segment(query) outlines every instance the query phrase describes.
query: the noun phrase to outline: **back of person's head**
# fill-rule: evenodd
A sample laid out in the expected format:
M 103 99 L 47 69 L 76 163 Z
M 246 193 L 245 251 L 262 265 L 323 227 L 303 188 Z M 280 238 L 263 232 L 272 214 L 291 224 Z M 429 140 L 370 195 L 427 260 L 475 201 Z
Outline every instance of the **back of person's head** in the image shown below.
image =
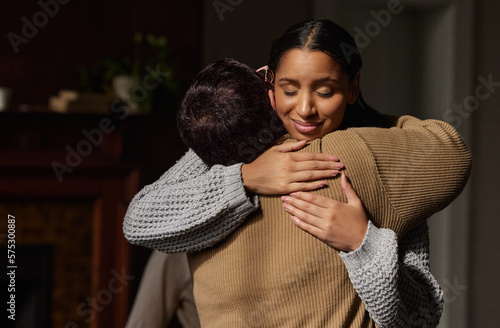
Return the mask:
M 205 67 L 195 78 L 182 101 L 177 117 L 180 135 L 185 144 L 196 152 L 199 157 L 209 166 L 216 164 L 229 165 L 240 162 L 249 163 L 270 146 L 285 133 L 284 127 L 271 105 L 268 95 L 268 90 L 273 86 L 268 82 L 264 81 L 263 77 L 246 65 L 232 59 L 221 59 Z
M 273 42 L 268 61 L 268 65 L 271 71 L 276 72 L 280 65 L 282 59 L 290 50 L 297 49 L 312 51 L 320 51 L 328 55 L 339 64 L 342 70 L 348 77 L 351 83 L 362 68 L 362 61 L 359 50 L 353 37 L 344 29 L 330 20 L 307 20 L 293 26 L 286 30 L 282 36 Z M 360 91 L 357 100 L 351 105 L 347 105 L 345 115 L 340 129 L 351 127 L 368 126 L 379 126 L 384 127 L 390 125 L 388 121 L 379 113 L 364 102 Z

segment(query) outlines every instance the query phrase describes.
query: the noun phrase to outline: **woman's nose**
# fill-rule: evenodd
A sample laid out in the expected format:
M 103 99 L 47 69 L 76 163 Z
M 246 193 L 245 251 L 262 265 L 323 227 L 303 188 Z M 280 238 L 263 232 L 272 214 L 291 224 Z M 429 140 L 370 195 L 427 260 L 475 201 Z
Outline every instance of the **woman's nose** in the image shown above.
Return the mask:
M 303 118 L 305 118 L 316 114 L 315 106 L 314 105 L 310 96 L 311 95 L 306 94 L 302 94 L 299 98 L 296 110 L 299 116 Z

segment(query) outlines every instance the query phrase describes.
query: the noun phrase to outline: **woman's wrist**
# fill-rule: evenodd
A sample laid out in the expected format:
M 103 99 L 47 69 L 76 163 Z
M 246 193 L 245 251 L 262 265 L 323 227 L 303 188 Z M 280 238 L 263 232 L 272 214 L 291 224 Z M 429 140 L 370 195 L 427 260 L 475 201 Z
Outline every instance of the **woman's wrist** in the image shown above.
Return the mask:
M 361 248 L 365 241 L 366 240 L 370 224 L 370 223 L 369 219 L 363 224 L 364 225 L 359 227 L 358 232 L 354 238 L 351 244 L 348 248 L 341 250 L 343 252 L 347 253 L 354 252 Z
M 370 222 L 366 235 L 361 247 L 353 251 L 349 252 L 341 251 L 339 255 L 343 260 L 349 272 L 362 269 L 371 263 L 380 261 L 381 254 L 393 253 L 397 254 L 397 238 L 393 230 L 378 228 Z
M 244 188 L 246 192 L 258 193 L 257 192 L 255 188 L 253 188 L 251 175 L 252 177 L 252 170 L 251 163 L 249 164 L 243 164 L 241 167 L 241 177 Z

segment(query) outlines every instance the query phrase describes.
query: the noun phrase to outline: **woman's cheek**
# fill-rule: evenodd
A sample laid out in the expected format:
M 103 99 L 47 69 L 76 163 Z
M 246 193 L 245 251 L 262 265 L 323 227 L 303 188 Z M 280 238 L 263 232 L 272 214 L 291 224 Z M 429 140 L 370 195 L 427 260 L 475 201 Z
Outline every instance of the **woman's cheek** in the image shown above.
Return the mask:
M 294 106 L 294 102 L 293 98 L 281 97 L 280 98 L 276 98 L 276 104 L 278 113 L 285 115 L 292 110 Z
M 343 111 L 346 105 L 346 104 L 343 97 L 334 97 L 326 100 L 321 103 L 321 108 L 323 109 L 323 113 L 327 115 L 325 116 L 330 116 L 334 115 L 339 112 Z

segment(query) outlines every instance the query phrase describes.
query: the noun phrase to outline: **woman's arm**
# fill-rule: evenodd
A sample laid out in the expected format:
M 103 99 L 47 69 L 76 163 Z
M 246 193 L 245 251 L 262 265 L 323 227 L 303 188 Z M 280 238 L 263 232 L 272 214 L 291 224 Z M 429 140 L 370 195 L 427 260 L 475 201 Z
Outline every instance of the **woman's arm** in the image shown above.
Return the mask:
M 403 116 L 398 119 L 396 127 L 388 129 L 364 128 L 352 129 L 363 141 L 369 151 L 377 169 L 376 173 L 383 186 L 383 192 L 387 197 L 398 218 L 397 228 L 394 218 L 390 224 L 377 225 L 393 229 L 401 237 L 405 232 L 427 220 L 430 216 L 446 207 L 461 193 L 467 182 L 471 168 L 471 154 L 457 130 L 448 123 L 434 119 L 420 120 L 411 116 Z M 358 192 L 356 177 L 351 176 L 354 187 Z M 343 162 L 347 165 L 352 163 Z
M 439 321 L 442 312 L 443 296 L 441 289 L 429 270 L 429 246 L 427 225 L 425 223 L 409 231 L 400 242 L 398 255 L 398 243 L 396 233 L 389 229 L 377 229 L 368 219 L 362 203 L 344 175 L 342 175 L 342 187 L 347 197 L 348 203 L 344 203 L 312 193 L 295 193 L 294 197 L 282 196 L 285 209 L 291 214 L 294 222 L 297 226 L 319 238 L 332 247 L 343 250 L 339 253 L 345 264 L 354 287 L 365 305 L 371 316 L 380 327 L 435 327 Z M 353 244 L 347 241 L 356 240 Z
M 258 197 L 251 192 L 247 193 L 241 177 L 241 163 L 226 167 L 217 164 L 209 169 L 194 152 L 190 150 L 156 182 L 143 188 L 134 198 L 128 208 L 123 225 L 124 235 L 131 243 L 159 250 L 168 253 L 189 252 L 199 250 L 212 245 L 224 238 L 237 228 L 244 218 L 258 207 Z M 279 162 L 284 157 L 287 161 L 287 168 L 296 172 L 292 179 L 284 175 L 280 166 L 269 167 L 268 171 L 273 177 L 265 176 L 270 183 L 268 189 L 261 189 L 265 193 L 284 193 L 290 190 L 312 190 L 322 186 L 321 181 L 300 181 L 313 176 L 319 179 L 335 175 L 338 158 L 323 154 L 302 153 L 298 156 L 289 156 L 290 152 L 304 146 L 305 142 L 297 142 L 273 147 L 265 153 L 266 157 Z M 286 182 L 282 181 L 285 176 Z
M 356 190 L 372 220 L 378 226 L 394 230 L 399 238 L 412 228 L 426 221 L 428 217 L 449 205 L 464 187 L 470 171 L 471 161 L 470 153 L 457 131 L 447 123 L 435 120 L 421 120 L 408 116 L 399 119 L 397 127 L 389 129 L 371 128 L 359 128 L 333 132 L 310 146 L 339 154 Z M 295 193 L 283 198 L 287 211 L 296 217 L 294 221 L 297 225 L 337 249 L 347 251 L 354 250 L 366 231 L 366 220 L 361 216 L 353 216 L 350 212 L 353 208 L 343 176 L 342 186 L 347 196 L 348 203 L 310 193 Z
M 283 206 L 287 212 L 292 215 L 291 220 L 301 229 L 315 236 L 331 247 L 344 251 L 351 251 L 357 249 L 362 241 L 365 237 L 368 225 L 368 217 L 362 202 L 352 187 L 344 173 L 342 173 L 341 180 L 341 186 L 347 198 L 347 203 L 312 193 L 302 192 L 293 193 L 288 196 L 282 196 Z
M 311 191 L 323 187 L 327 182 L 320 179 L 335 177 L 343 167 L 343 163 L 336 163 L 339 161 L 338 157 L 317 152 L 293 152 L 300 149 L 306 145 L 306 140 L 287 143 L 275 146 L 266 151 L 251 163 L 242 165 L 242 177 L 246 190 L 257 194 L 266 195 L 280 195 L 290 193 L 296 191 Z
M 158 180 L 152 184 L 145 187 L 135 196 L 130 204 L 125 217 L 123 227 L 125 237 L 132 243 L 169 253 L 173 253 L 197 250 L 211 245 L 221 239 L 231 231 L 250 213 L 258 207 L 258 197 L 254 195 L 247 195 L 243 187 L 240 170 L 241 164 L 232 165 L 227 167 L 216 165 L 209 169 L 193 151 L 189 150 L 183 157 Z M 229 214 L 228 208 L 233 209 Z M 218 219 L 224 216 L 224 220 Z
M 378 229 L 370 222 L 366 237 L 361 247 L 354 251 L 347 253 L 341 252 L 340 255 L 344 262 L 348 271 L 350 279 L 353 285 L 373 320 L 382 328 L 389 327 L 437 327 L 443 310 L 443 293 L 438 283 L 430 271 L 429 264 L 429 241 L 427 224 L 424 223 L 411 230 L 403 237 L 398 246 L 397 236 L 391 229 Z

